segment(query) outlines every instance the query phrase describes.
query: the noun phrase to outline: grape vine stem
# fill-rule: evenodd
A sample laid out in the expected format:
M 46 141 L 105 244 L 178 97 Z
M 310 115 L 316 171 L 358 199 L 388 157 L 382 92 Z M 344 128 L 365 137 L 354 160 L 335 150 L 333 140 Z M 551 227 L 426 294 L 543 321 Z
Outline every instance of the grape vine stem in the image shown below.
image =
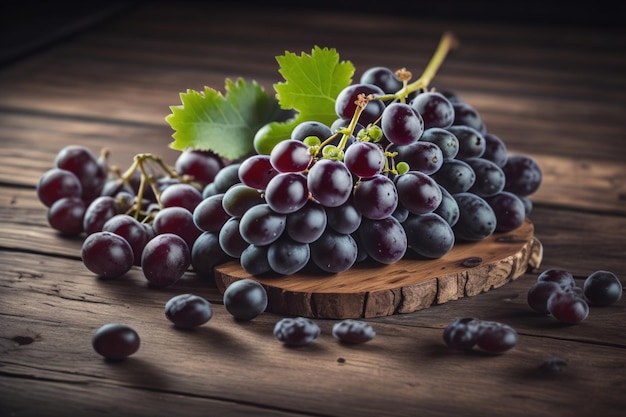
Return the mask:
M 412 83 L 406 83 L 400 90 L 393 94 L 384 95 L 375 97 L 377 99 L 386 101 L 391 100 L 404 99 L 411 93 L 418 90 L 428 88 L 428 87 L 447 56 L 449 51 L 458 47 L 458 41 L 454 35 L 450 32 L 445 32 L 442 36 L 435 52 L 420 77 Z

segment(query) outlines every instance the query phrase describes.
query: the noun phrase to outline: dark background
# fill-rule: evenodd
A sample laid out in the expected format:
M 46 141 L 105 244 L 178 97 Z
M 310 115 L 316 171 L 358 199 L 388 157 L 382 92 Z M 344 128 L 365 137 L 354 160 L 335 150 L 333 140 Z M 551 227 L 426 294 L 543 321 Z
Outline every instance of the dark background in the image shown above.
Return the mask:
M 216 0 L 195 2 L 205 3 L 207 7 L 251 7 L 299 9 L 305 14 L 307 9 L 323 10 L 329 13 L 344 12 L 388 15 L 434 19 L 451 19 L 479 24 L 483 22 L 497 22 L 507 24 L 517 23 L 554 26 L 607 27 L 623 30 L 624 14 L 618 3 L 609 5 L 606 0 L 598 0 L 591 2 L 577 2 L 546 0 L 500 1 L 484 0 L 442 0 L 414 1 L 363 0 L 351 1 L 309 0 L 302 2 L 295 0 Z M 19 0 L 0 6 L 0 66 L 13 61 L 89 28 L 139 4 L 149 4 L 149 1 L 113 1 L 89 0 L 80 2 L 63 0 L 55 1 Z

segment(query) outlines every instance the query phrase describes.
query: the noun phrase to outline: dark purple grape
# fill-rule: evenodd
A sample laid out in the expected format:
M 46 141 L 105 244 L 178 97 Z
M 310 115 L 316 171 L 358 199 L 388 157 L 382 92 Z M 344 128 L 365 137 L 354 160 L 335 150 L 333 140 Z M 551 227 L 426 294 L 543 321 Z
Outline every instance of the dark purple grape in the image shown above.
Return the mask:
M 476 343 L 476 347 L 481 350 L 488 353 L 499 354 L 509 350 L 516 345 L 518 337 L 516 330 L 510 326 L 499 322 L 487 321 L 481 321 L 480 323 L 478 335 Z
M 542 181 L 543 174 L 539 165 L 533 158 L 527 155 L 509 155 L 505 164 L 502 168 L 506 176 L 506 183 L 504 189 L 519 196 L 527 196 L 537 191 Z
M 406 103 L 395 102 L 388 105 L 383 111 L 380 125 L 386 138 L 392 143 L 398 145 L 407 145 L 419 140 L 424 132 L 424 122 L 421 116 L 416 110 Z
M 364 71 L 360 78 L 360 83 L 367 84 L 372 84 L 377 86 L 382 89 L 385 93 L 392 94 L 400 90 L 403 86 L 402 81 L 397 78 L 394 71 L 384 66 L 377 66 L 375 67 L 371 67 Z
M 459 151 L 459 141 L 453 133 L 446 129 L 440 128 L 429 128 L 424 131 L 420 140 L 420 141 L 432 143 L 436 144 L 441 150 L 444 159 L 452 159 L 456 157 Z
M 296 125 L 292 131 L 291 135 L 291 139 L 303 142 L 307 137 L 317 137 L 321 143 L 332 135 L 332 131 L 330 127 L 320 122 L 316 121 L 304 121 Z
M 307 187 L 307 176 L 298 172 L 287 172 L 285 173 L 280 173 L 271 179 L 268 184 L 265 191 L 265 198 L 266 202 L 275 212 L 283 214 L 292 213 L 302 208 L 308 200 L 309 195 L 309 191 Z
M 317 267 L 326 272 L 337 273 L 345 271 L 352 267 L 356 261 L 358 253 L 358 247 L 351 235 L 339 233 L 331 229 L 329 229 L 322 234 L 320 238 L 310 244 L 310 258 Z
M 188 176 L 202 187 L 204 187 L 213 181 L 217 173 L 223 168 L 224 164 L 221 158 L 216 154 L 209 150 L 204 150 L 188 149 L 181 152 L 175 162 L 175 169 L 178 174 Z
M 90 201 L 99 196 L 101 192 L 108 175 L 106 168 L 91 151 L 91 150 L 83 146 L 77 145 L 68 145 L 59 151 L 56 156 L 54 162 L 55 167 L 73 172 L 82 184 L 82 198 L 86 201 Z
M 214 232 L 218 232 L 228 220 L 232 217 L 224 208 L 223 203 L 224 193 L 218 193 L 203 199 L 196 207 L 193 212 L 193 220 L 197 228 L 204 231 Z
M 119 214 L 117 202 L 115 198 L 110 196 L 99 196 L 91 202 L 85 211 L 83 219 L 83 230 L 88 235 L 102 230 L 103 225 L 111 218 L 117 214 Z
M 400 203 L 398 205 L 392 214 L 393 217 L 397 219 L 400 223 L 403 223 L 409 216 L 411 214 L 409 210 Z
M 407 208 L 412 214 L 423 214 L 433 212 L 440 204 L 442 200 L 442 193 L 441 189 L 435 180 L 423 172 L 411 170 L 402 175 L 398 175 L 395 180 L 395 185 L 397 189 L 398 198 L 403 207 Z
M 396 218 L 390 216 L 384 219 L 378 220 L 363 218 L 358 231 L 360 240 L 362 247 L 371 259 L 383 264 L 391 264 L 401 259 L 407 251 L 407 236 L 402 226 Z
M 410 215 L 402 224 L 407 236 L 407 247 L 420 256 L 431 259 L 435 259 L 440 258 L 446 254 L 453 248 L 455 240 L 454 233 L 450 225 L 440 215 L 433 213 L 428 213 L 419 215 Z
M 335 160 L 325 159 L 321 159 L 314 164 L 310 169 L 307 176 L 307 187 L 313 198 L 326 207 L 336 207 L 345 203 L 351 195 L 353 188 L 353 179 L 350 172 L 343 162 Z
M 309 200 L 301 209 L 286 216 L 286 225 L 285 230 L 288 235 L 297 242 L 310 243 L 318 239 L 322 234 L 326 228 L 327 222 L 327 215 L 324 207 L 314 201 Z
M 455 119 L 455 111 L 452 103 L 441 93 L 432 91 L 429 91 L 418 94 L 411 100 L 410 105 L 421 115 L 424 122 L 424 128 L 427 129 L 435 127 L 440 128 L 446 128 L 450 127 Z
M 198 276 L 206 278 L 213 277 L 213 268 L 229 259 L 228 255 L 224 252 L 219 243 L 218 232 L 203 232 L 194 242 L 191 251 L 191 265 L 194 271 Z
M 239 258 L 244 250 L 250 245 L 241 235 L 239 226 L 240 224 L 240 218 L 232 217 L 225 223 L 219 231 L 218 237 L 220 246 L 227 255 L 234 258 Z
M 242 181 L 239 178 L 239 170 L 241 163 L 233 163 L 223 167 L 215 176 L 213 182 L 215 186 L 217 193 L 224 193 L 232 186 Z
M 440 215 L 443 219 L 447 221 L 450 226 L 454 226 L 458 220 L 460 215 L 459 208 L 458 204 L 450 192 L 439 184 L 442 194 L 442 199 L 440 204 L 433 212 Z
M 193 215 L 190 211 L 183 207 L 177 206 L 172 206 L 164 208 L 157 212 L 152 225 L 154 230 L 157 235 L 161 234 L 170 233 L 175 234 L 183 238 L 190 249 L 203 231 L 197 227 L 194 221 Z
M 83 220 L 86 209 L 85 203 L 82 198 L 70 197 L 66 197 L 55 201 L 47 211 L 47 220 L 49 225 L 54 229 L 63 234 L 70 235 L 76 235 L 80 234 L 84 231 L 83 226 Z
M 283 275 L 289 275 L 294 274 L 304 268 L 310 259 L 310 248 L 309 244 L 296 241 L 284 235 L 269 246 L 267 255 L 269 264 L 273 271 Z
M 163 208 L 174 207 L 182 207 L 193 213 L 195 208 L 203 199 L 201 191 L 189 184 L 185 183 L 177 183 L 169 186 L 164 189 L 160 196 L 161 204 Z
M 621 299 L 622 295 L 623 287 L 619 278 L 615 273 L 603 270 L 598 270 L 589 275 L 585 280 L 583 286 L 583 293 L 586 300 L 591 304 L 595 306 L 607 306 L 615 303 Z
M 490 236 L 494 233 L 497 223 L 494 211 L 484 199 L 474 194 L 466 192 L 464 193 L 452 194 L 459 207 L 459 219 L 453 227 L 455 235 L 458 240 L 469 241 L 480 241 Z
M 264 190 L 271 179 L 279 173 L 272 165 L 270 159 L 270 155 L 253 155 L 244 160 L 240 165 L 238 169 L 238 176 L 241 182 L 249 187 L 261 190 Z
M 309 318 L 301 317 L 296 317 L 294 318 L 283 318 L 276 323 L 273 331 L 274 337 L 288 346 L 303 346 L 312 342 L 320 335 L 321 331 L 319 325 Z
M 552 294 L 558 291 L 564 291 L 564 289 L 557 283 L 553 281 L 539 281 L 534 283 L 527 293 L 527 301 L 530 308 L 539 313 L 545 314 L 549 314 L 548 305 L 548 300 Z
M 180 294 L 171 298 L 166 302 L 164 310 L 166 318 L 173 323 L 176 327 L 185 328 L 191 328 L 200 326 L 206 323 L 212 318 L 213 314 L 211 303 L 204 298 L 194 294 Z
M 276 212 L 267 204 L 258 204 L 246 211 L 240 219 L 239 226 L 239 230 L 242 238 L 250 244 L 263 246 L 271 243 L 278 239 L 282 234 L 286 227 L 286 215 Z
M 443 330 L 443 339 L 445 344 L 452 349 L 465 350 L 471 350 L 476 345 L 480 328 L 480 320 L 469 317 L 455 319 Z
M 523 225 L 526 216 L 525 207 L 519 197 L 514 194 L 504 191 L 503 191 L 495 195 L 488 197 L 485 199 L 493 210 L 496 217 L 497 224 L 495 231 L 498 232 L 506 232 L 514 230 Z
M 478 131 L 468 126 L 454 125 L 447 129 L 458 139 L 459 145 L 459 149 L 456 158 L 459 159 L 464 160 L 471 157 L 482 157 L 486 149 L 486 142 L 482 134 Z
M 473 170 L 469 164 L 463 160 L 451 159 L 446 159 L 443 163 L 439 170 L 432 174 L 432 178 L 440 185 L 446 189 L 452 194 L 456 194 L 466 192 L 470 189 L 476 180 L 476 176 Z
M 486 133 L 487 130 L 478 111 L 472 106 L 465 102 L 460 101 L 456 101 L 448 97 L 448 99 L 452 102 L 454 109 L 454 116 L 455 114 L 453 125 L 461 125 L 470 127 L 476 130 L 481 133 Z
M 156 236 L 147 243 L 142 254 L 142 260 L 141 265 L 144 275 L 150 284 L 157 287 L 164 287 L 172 285 L 180 279 L 191 264 L 191 256 L 189 247 L 183 238 L 173 233 L 164 233 Z
M 250 275 L 259 275 L 271 272 L 271 267 L 269 263 L 267 255 L 269 246 L 264 246 L 250 245 L 242 251 L 239 259 L 241 267 Z
M 132 249 L 134 257 L 134 265 L 141 266 L 141 255 L 144 247 L 151 237 L 146 226 L 133 217 L 125 214 L 118 214 L 106 221 L 101 230 L 114 233 L 124 238 L 130 245 Z
M 330 207 L 326 208 L 327 225 L 334 230 L 340 233 L 350 234 L 356 231 L 360 225 L 362 220 L 362 215 L 356 207 L 353 198 L 349 198 L 345 203 L 337 207 Z
M 485 151 L 482 156 L 482 157 L 489 160 L 493 162 L 500 167 L 504 166 L 507 160 L 508 156 L 507 149 L 504 141 L 497 136 L 491 133 L 485 133 L 483 136 L 485 140 Z
M 407 145 L 400 146 L 392 145 L 388 151 L 399 153 L 393 158 L 397 163 L 401 161 L 407 163 L 412 171 L 420 171 L 427 175 L 431 175 L 440 169 L 444 161 L 443 153 L 440 147 L 436 143 L 420 140 Z
M 345 149 L 344 162 L 347 168 L 355 175 L 362 178 L 370 178 L 382 172 L 385 165 L 385 157 L 383 149 L 378 144 L 370 142 L 365 142 L 357 141 Z
M 108 323 L 96 330 L 92 337 L 92 346 L 97 353 L 109 360 L 122 360 L 136 353 L 140 346 L 140 339 L 138 334 L 134 329 L 127 325 L 118 323 Z
M 398 191 L 395 184 L 390 178 L 382 174 L 377 174 L 374 177 L 358 181 L 354 190 L 353 199 L 354 204 L 358 211 L 366 218 L 378 220 L 383 219 L 391 215 L 395 210 L 398 204 Z
M 484 198 L 493 196 L 503 191 L 506 179 L 503 170 L 493 162 L 483 158 L 475 157 L 465 158 L 465 162 L 471 167 L 475 174 L 475 180 L 472 186 L 468 191 Z
M 337 96 L 335 102 L 335 110 L 338 117 L 345 119 L 351 119 L 355 113 L 357 97 L 363 93 L 366 97 L 371 94 L 376 95 L 385 95 L 384 91 L 375 85 L 371 84 L 360 84 L 352 84 L 344 88 Z M 364 126 L 375 122 L 382 114 L 385 107 L 383 102 L 379 100 L 371 100 L 365 107 L 358 121 Z
M 332 336 L 341 342 L 349 344 L 358 344 L 367 342 L 371 340 L 376 336 L 376 332 L 370 324 L 362 320 L 350 319 L 344 319 L 334 324 L 332 328 Z
M 288 139 L 280 142 L 275 145 L 270 154 L 270 161 L 272 166 L 275 170 L 283 173 L 290 172 L 300 172 L 305 170 L 311 162 L 311 156 L 308 145 L 301 141 L 293 139 Z
M 76 175 L 70 171 L 58 168 L 52 168 L 44 173 L 39 179 L 36 189 L 38 198 L 46 207 L 50 207 L 53 203 L 62 198 L 81 198 L 82 194 L 82 184 Z
M 121 276 L 128 272 L 132 267 L 134 263 L 134 257 L 132 249 L 129 243 L 123 237 L 111 232 L 100 231 L 90 234 L 83 242 L 81 249 L 81 257 L 84 264 L 90 271 L 104 278 L 116 278 Z
M 538 275 L 537 280 L 538 282 L 545 281 L 549 281 L 554 282 L 560 285 L 563 289 L 567 289 L 575 287 L 576 285 L 575 279 L 571 273 L 565 270 L 552 268 L 545 270 Z
M 589 307 L 586 301 L 580 296 L 573 291 L 556 291 L 549 297 L 547 305 L 549 313 L 559 321 L 568 324 L 577 324 L 586 319 L 589 313 Z
M 243 216 L 246 211 L 256 205 L 266 203 L 260 190 L 255 188 L 250 187 L 242 183 L 234 185 L 225 192 L 222 199 L 222 204 L 224 211 L 230 215 L 230 216 L 239 217 Z
M 257 281 L 250 279 L 243 279 L 232 282 L 225 290 L 223 296 L 223 301 L 225 309 L 236 319 L 246 321 L 251 320 L 265 311 L 268 303 L 268 298 L 265 288 Z

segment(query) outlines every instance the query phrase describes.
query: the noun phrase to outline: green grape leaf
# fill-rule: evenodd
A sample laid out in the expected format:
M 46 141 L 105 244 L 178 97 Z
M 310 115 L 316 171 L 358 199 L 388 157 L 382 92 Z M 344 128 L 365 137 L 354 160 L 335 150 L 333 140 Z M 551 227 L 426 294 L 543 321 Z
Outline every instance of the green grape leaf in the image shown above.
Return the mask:
M 202 91 L 188 90 L 180 95 L 182 105 L 170 106 L 171 113 L 165 119 L 175 131 L 170 147 L 181 151 L 187 149 L 211 150 L 220 156 L 229 159 L 241 158 L 253 152 L 253 142 L 256 131 L 268 123 L 277 119 L 281 111 L 278 100 L 269 94 L 255 81 L 248 82 L 240 78 L 235 82 L 226 78 L 224 95 L 218 91 L 208 87 Z
M 297 112 L 296 116 L 289 120 L 282 122 L 275 121 L 264 126 L 257 134 L 255 138 L 255 148 L 258 153 L 265 153 L 272 148 L 275 143 L 288 138 L 294 127 L 300 122 L 312 120 L 320 122 L 330 126 L 337 117 L 335 110 L 335 99 L 342 89 L 350 85 L 355 71 L 354 65 L 349 61 L 340 61 L 339 55 L 335 49 L 315 46 L 310 54 L 303 53 L 299 55 L 289 52 L 275 58 L 280 66 L 279 71 L 286 81 L 273 84 L 280 107 L 284 109 L 292 109 Z

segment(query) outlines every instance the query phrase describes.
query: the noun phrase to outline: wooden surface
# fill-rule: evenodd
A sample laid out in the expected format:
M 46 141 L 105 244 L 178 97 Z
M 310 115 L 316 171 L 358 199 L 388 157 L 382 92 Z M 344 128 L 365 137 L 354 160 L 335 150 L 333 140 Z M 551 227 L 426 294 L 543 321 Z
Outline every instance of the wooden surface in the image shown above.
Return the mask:
M 338 12 L 274 10 L 194 2 L 139 4 L 72 36 L 54 39 L 0 66 L 0 400 L 0 416 L 355 416 L 622 416 L 626 405 L 626 298 L 607 308 L 592 308 L 589 317 L 579 325 L 565 326 L 529 310 L 525 295 L 542 268 L 569 269 L 581 284 L 586 275 L 601 268 L 615 272 L 626 285 L 626 144 L 626 34 L 619 26 L 535 25 L 528 22 L 480 21 L 398 15 L 349 15 Z M 318 320 L 323 334 L 310 346 L 288 349 L 272 338 L 272 328 L 282 315 L 267 312 L 248 323 L 235 322 L 225 311 L 216 285 L 188 274 L 172 288 L 149 289 L 140 271 L 134 269 L 123 280 L 99 281 L 80 263 L 80 239 L 63 239 L 47 226 L 44 207 L 35 199 L 35 185 L 60 148 L 71 143 L 112 150 L 112 162 L 127 166 L 136 152 L 155 152 L 173 162 L 177 152 L 168 149 L 172 131 L 163 121 L 182 90 L 222 86 L 226 77 L 254 78 L 269 90 L 280 79 L 274 57 L 287 51 L 309 51 L 315 45 L 334 47 L 360 70 L 375 65 L 421 70 L 444 30 L 453 30 L 462 44 L 443 65 L 437 80 L 477 107 L 490 130 L 505 140 L 510 151 L 535 156 L 545 173 L 541 189 L 532 196 L 534 232 L 543 246 L 542 266 L 497 289 L 411 313 L 368 319 L 378 334 L 373 341 L 357 346 L 340 345 L 330 335 L 334 320 Z M 498 356 L 452 352 L 442 344 L 442 331 L 453 319 L 465 316 L 505 322 L 516 329 L 520 337 L 514 349 Z M 139 352 L 122 363 L 107 363 L 91 349 L 91 336 L 98 327 L 111 321 L 131 324 L 143 338 Z M 192 291 L 212 301 L 215 314 L 208 324 L 192 331 L 178 331 L 164 318 L 164 304 L 171 296 Z M 563 372 L 552 374 L 540 373 L 538 365 L 554 355 L 568 361 Z
M 389 265 L 383 265 L 370 262 L 357 263 L 349 270 L 334 274 L 302 271 L 288 276 L 272 273 L 256 276 L 249 275 L 236 260 L 219 265 L 215 269 L 214 280 L 217 288 L 222 294 L 231 283 L 243 279 L 254 279 L 263 285 L 268 295 L 268 305 L 265 311 L 286 315 L 328 319 L 356 319 L 380 317 L 412 312 L 462 298 L 474 296 L 500 287 L 519 277 L 530 269 L 540 269 L 544 249 L 534 234 L 534 225 L 527 219 L 518 229 L 505 233 L 495 233 L 479 242 L 458 242 L 443 258 L 426 260 L 408 256 Z

